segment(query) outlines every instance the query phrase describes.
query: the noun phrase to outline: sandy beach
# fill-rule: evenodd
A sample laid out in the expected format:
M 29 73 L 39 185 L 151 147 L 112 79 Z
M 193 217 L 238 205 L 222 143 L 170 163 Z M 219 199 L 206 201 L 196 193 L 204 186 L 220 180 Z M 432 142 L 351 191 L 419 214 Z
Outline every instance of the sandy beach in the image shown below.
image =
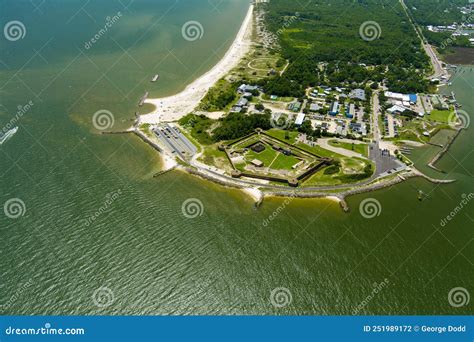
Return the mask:
M 253 10 L 254 6 L 250 4 L 250 7 L 235 39 L 230 48 L 219 62 L 210 70 L 187 86 L 183 91 L 175 95 L 162 98 L 148 99 L 144 102 L 152 104 L 156 107 L 153 112 L 146 114 L 140 116 L 140 123 L 153 123 L 175 121 L 188 114 L 193 111 L 207 92 L 216 82 L 227 74 L 231 70 L 237 66 L 240 61 L 250 49 L 253 20 Z

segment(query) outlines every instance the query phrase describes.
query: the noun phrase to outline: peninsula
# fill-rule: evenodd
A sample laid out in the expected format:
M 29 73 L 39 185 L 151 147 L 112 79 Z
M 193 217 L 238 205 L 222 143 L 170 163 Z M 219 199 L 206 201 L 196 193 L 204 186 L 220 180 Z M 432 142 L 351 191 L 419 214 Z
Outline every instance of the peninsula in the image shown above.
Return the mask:
M 428 165 L 437 170 L 435 164 L 466 124 L 454 93 L 449 96 L 439 94 L 439 88 L 449 84 L 451 66 L 440 61 L 434 47 L 428 43 L 402 0 L 394 8 L 394 13 L 387 13 L 379 4 L 371 4 L 371 10 L 355 3 L 351 16 L 345 19 L 358 22 L 371 11 L 385 26 L 369 20 L 358 26 L 337 25 L 332 29 L 342 37 L 336 42 L 325 35 L 324 23 L 330 23 L 336 4 L 304 7 L 283 1 L 266 2 L 258 1 L 251 4 L 234 41 L 225 55 L 213 68 L 187 86 L 183 91 L 173 96 L 144 100 L 156 107 L 151 113 L 138 115 L 132 131 L 162 153 L 166 171 L 177 168 L 223 185 L 244 189 L 260 203 L 264 195 L 307 197 L 323 197 L 337 199 L 346 210 L 345 196 L 380 189 L 413 177 L 423 177 L 433 183 L 448 183 L 454 180 L 430 178 L 418 170 L 410 158 L 413 149 L 429 144 L 440 146 L 440 152 Z M 431 140 L 440 132 L 448 138 L 448 144 L 440 145 Z M 398 16 L 406 16 L 411 31 L 407 35 L 405 24 L 400 24 Z M 312 16 L 317 12 L 320 26 L 311 25 Z M 352 47 L 352 55 L 348 55 L 340 46 Z M 352 34 L 360 39 L 344 38 Z M 405 43 L 399 44 L 402 35 Z M 377 40 L 384 33 L 384 40 Z

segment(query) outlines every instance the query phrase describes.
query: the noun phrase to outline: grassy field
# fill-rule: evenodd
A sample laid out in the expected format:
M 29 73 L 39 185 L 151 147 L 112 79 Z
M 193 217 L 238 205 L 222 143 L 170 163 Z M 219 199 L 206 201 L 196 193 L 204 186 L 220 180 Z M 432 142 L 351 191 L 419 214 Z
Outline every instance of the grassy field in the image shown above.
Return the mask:
M 287 156 L 275 150 L 268 145 L 265 145 L 266 149 L 259 153 L 250 150 L 246 153 L 245 158 L 249 164 L 254 158 L 263 162 L 265 167 L 268 167 L 272 169 L 277 169 L 292 170 L 292 166 L 299 162 L 299 159 L 291 155 Z
M 304 186 L 321 186 L 334 185 L 349 184 L 358 182 L 362 181 L 365 177 L 360 175 L 364 172 L 364 168 L 371 162 L 357 158 L 344 158 L 346 157 L 338 159 L 341 163 L 341 166 L 337 172 L 330 175 L 327 171 L 334 166 L 327 167 L 319 171 L 312 176 L 305 182 L 304 181 Z
M 290 131 L 288 132 L 289 138 L 288 140 L 285 139 L 285 135 L 286 131 L 282 130 L 274 129 L 272 129 L 265 132 L 270 136 L 286 142 L 289 144 L 295 144 L 296 140 L 297 137 L 299 133 L 298 132 Z
M 244 56 L 237 67 L 230 72 L 229 79 L 240 80 L 238 79 L 251 80 L 259 80 L 268 76 L 272 69 L 278 73 L 283 70 L 286 61 L 282 60 L 280 55 L 273 51 L 268 50 L 257 44 L 246 56 Z
M 277 101 L 284 102 L 288 103 L 294 101 L 295 98 L 293 97 L 277 97 L 277 99 L 275 100 L 270 99 L 271 95 L 265 94 L 263 94 L 262 97 L 263 100 L 270 101 Z
M 448 123 L 449 121 L 450 116 L 453 114 L 453 111 L 447 110 L 433 110 L 427 117 L 430 121 L 434 121 L 442 123 Z
M 287 156 L 281 153 L 280 152 L 278 156 L 277 157 L 269 167 L 273 169 L 277 169 L 292 170 L 292 167 L 300 161 L 300 160 L 296 158 L 293 156 Z
M 226 156 L 225 152 L 218 150 L 217 145 L 212 145 L 204 148 L 202 152 L 204 153 L 202 155 L 199 159 L 199 161 L 208 165 L 214 166 L 218 168 L 223 169 L 230 172 L 232 169 L 232 167 Z
M 351 143 L 341 142 L 337 140 L 330 140 L 329 143 L 331 146 L 343 148 L 348 150 L 353 151 L 367 157 L 368 155 L 368 145 L 366 144 L 361 143 L 357 144 L 356 143 L 352 144 Z

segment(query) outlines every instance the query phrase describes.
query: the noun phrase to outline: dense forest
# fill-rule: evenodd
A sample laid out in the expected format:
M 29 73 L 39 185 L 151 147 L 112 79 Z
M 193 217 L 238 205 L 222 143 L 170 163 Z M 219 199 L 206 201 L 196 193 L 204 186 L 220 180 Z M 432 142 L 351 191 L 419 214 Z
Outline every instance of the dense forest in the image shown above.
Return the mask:
M 450 25 L 454 22 L 460 23 L 464 21 L 463 15 L 458 8 L 465 6 L 469 3 L 469 0 L 404 0 L 414 19 L 418 24 L 423 26 L 430 25 Z
M 393 90 L 406 89 L 413 92 L 426 90 L 426 83 L 423 79 L 422 71 L 429 65 L 429 60 L 422 49 L 421 44 L 400 3 L 392 0 L 316 0 L 310 1 L 272 0 L 267 6 L 266 20 L 268 29 L 278 35 L 283 57 L 290 61 L 290 65 L 284 74 L 262 82 L 266 92 L 283 96 L 302 96 L 306 87 L 327 81 L 333 82 L 345 80 L 349 83 L 380 77 L 380 69 L 372 72 L 360 67 L 360 64 L 372 65 L 391 66 L 390 75 L 392 80 L 389 85 L 393 85 Z M 378 38 L 370 41 L 362 39 L 359 30 L 365 22 L 376 22 L 380 29 Z M 329 62 L 336 66 L 328 73 L 319 71 L 317 65 L 321 62 Z M 290 25 L 286 24 L 289 16 L 298 17 Z M 406 74 L 411 75 L 410 80 L 405 81 Z
M 254 132 L 257 127 L 266 130 L 271 128 L 270 113 L 260 114 L 253 114 L 231 113 L 230 114 L 218 120 L 212 120 L 203 115 L 189 114 L 179 120 L 179 124 L 190 129 L 193 137 L 203 144 L 210 144 L 221 141 L 228 140 L 233 140 Z

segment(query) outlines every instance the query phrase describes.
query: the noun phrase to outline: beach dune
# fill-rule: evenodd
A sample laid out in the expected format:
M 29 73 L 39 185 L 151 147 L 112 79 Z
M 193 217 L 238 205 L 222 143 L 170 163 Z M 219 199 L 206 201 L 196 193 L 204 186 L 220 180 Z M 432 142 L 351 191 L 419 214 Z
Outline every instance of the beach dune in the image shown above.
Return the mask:
M 144 102 L 152 104 L 156 107 L 151 113 L 140 116 L 140 123 L 146 123 L 155 124 L 161 122 L 175 121 L 188 114 L 194 110 L 210 88 L 220 79 L 237 66 L 240 61 L 247 53 L 250 50 L 253 20 L 253 12 L 254 6 L 250 4 L 250 7 L 234 41 L 229 49 L 220 61 L 210 70 L 187 86 L 183 91 L 175 95 L 162 98 L 148 99 Z

